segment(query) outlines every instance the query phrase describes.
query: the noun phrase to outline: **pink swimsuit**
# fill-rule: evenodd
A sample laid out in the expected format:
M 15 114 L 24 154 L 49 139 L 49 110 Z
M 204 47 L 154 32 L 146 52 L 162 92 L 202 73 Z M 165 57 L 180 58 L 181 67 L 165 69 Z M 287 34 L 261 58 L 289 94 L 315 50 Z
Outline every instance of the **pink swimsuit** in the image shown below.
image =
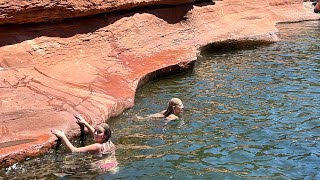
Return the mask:
M 95 163 L 99 168 L 100 170 L 105 171 L 110 171 L 117 167 L 118 163 L 115 157 L 115 147 L 111 141 L 106 141 L 108 142 L 103 143 L 100 151 L 103 156 L 105 156 L 107 157 L 103 159 L 98 161 Z

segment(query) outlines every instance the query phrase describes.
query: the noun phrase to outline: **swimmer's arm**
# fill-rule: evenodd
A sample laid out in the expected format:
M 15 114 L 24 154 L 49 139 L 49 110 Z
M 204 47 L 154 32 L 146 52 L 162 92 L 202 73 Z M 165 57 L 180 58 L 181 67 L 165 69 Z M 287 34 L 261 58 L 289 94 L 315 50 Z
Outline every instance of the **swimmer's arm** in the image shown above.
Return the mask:
M 100 145 L 96 143 L 96 144 L 89 145 L 84 147 L 80 147 L 78 148 L 72 145 L 68 138 L 67 139 L 66 135 L 62 135 L 60 138 L 62 139 L 62 141 L 64 144 L 72 153 L 77 152 L 84 152 L 95 153 L 99 153 L 100 149 L 99 146 Z
M 76 123 L 83 126 L 87 127 L 87 128 L 92 136 L 94 135 L 94 127 L 91 126 L 79 113 L 75 113 L 74 116 L 76 119 Z
M 76 148 L 76 151 L 72 151 L 75 152 L 82 152 L 86 153 L 84 152 L 91 153 L 100 153 L 101 145 L 102 144 L 94 143 L 96 144 L 92 144 L 87 146 Z
M 94 136 L 94 131 L 95 131 L 94 127 L 90 125 L 90 124 L 86 122 L 86 123 L 83 124 L 87 127 L 87 128 L 92 136 Z
M 161 118 L 165 117 L 164 116 L 164 114 L 165 110 L 158 113 L 149 115 L 147 117 Z

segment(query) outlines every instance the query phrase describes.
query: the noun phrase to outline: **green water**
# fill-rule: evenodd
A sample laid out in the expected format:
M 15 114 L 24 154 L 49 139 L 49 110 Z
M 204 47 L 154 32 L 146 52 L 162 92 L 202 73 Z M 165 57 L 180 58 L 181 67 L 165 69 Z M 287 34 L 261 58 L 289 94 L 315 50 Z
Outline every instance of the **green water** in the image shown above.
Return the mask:
M 81 177 L 87 179 L 238 179 L 320 179 L 320 69 L 320 22 L 305 22 L 299 23 L 278 25 L 280 41 L 271 45 L 243 48 L 239 50 L 225 49 L 216 50 L 210 49 L 203 52 L 195 68 L 192 72 L 163 79 L 150 83 L 138 91 L 135 100 L 135 106 L 118 117 L 110 120 L 114 132 L 113 140 L 117 147 L 117 158 L 119 165 L 115 172 L 99 173 L 87 166 L 87 162 L 94 161 L 93 157 L 71 156 L 60 150 L 56 153 L 52 152 L 45 156 L 19 163 L 2 173 L 4 178 L 26 178 L 71 179 Z M 162 119 L 138 119 L 137 116 L 143 116 L 164 110 L 167 102 L 172 96 L 181 98 L 186 108 L 180 120 L 166 124 Z

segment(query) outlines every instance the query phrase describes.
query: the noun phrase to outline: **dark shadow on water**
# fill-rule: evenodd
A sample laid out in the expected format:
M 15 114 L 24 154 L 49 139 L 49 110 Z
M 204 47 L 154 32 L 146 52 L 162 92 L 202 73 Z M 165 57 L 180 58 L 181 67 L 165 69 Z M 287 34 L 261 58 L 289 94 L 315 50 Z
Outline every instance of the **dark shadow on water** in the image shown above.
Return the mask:
M 9 45 L 20 43 L 24 41 L 34 39 L 41 36 L 66 38 L 71 37 L 78 34 L 83 34 L 92 33 L 99 29 L 107 26 L 123 18 L 132 16 L 136 13 L 148 13 L 158 17 L 170 24 L 174 24 L 187 19 L 185 16 L 194 6 L 201 6 L 214 5 L 215 3 L 211 1 L 206 0 L 199 2 L 194 2 L 193 4 L 177 5 L 157 5 L 145 7 L 135 8 L 128 10 L 123 10 L 111 13 L 107 13 L 96 15 L 90 17 L 74 18 L 51 22 L 41 23 L 36 23 L 16 25 L 12 24 L 0 26 L 0 47 L 4 46 Z
M 142 78 L 140 80 L 137 86 L 138 89 L 142 88 L 143 86 L 152 81 L 158 79 L 166 77 L 172 77 L 173 72 L 175 74 L 177 74 L 186 73 L 192 70 L 193 70 L 194 66 L 196 61 L 194 60 L 189 62 L 188 62 L 183 65 L 181 64 L 169 66 L 158 70 L 150 73 L 148 74 Z
M 214 52 L 217 54 L 229 52 L 229 53 L 244 50 L 252 50 L 258 48 L 256 47 L 266 46 L 271 44 L 274 42 L 262 41 L 242 41 L 228 40 L 230 41 L 226 41 L 214 43 L 208 45 L 201 48 L 201 55 L 210 53 Z

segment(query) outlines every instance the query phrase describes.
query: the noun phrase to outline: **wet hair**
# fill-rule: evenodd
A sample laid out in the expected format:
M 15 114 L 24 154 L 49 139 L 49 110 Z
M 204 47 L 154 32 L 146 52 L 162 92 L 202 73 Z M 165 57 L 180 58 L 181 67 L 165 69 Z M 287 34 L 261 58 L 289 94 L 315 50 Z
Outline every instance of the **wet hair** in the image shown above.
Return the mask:
M 178 105 L 179 106 L 183 106 L 182 103 L 182 101 L 178 98 L 173 98 L 168 102 L 168 106 L 165 112 L 163 113 L 164 117 L 167 117 L 175 112 L 173 110 L 174 108 L 174 107 Z
M 112 131 L 111 127 L 106 123 L 103 123 L 99 125 L 104 128 L 105 132 L 104 130 L 104 134 L 106 135 L 106 140 L 103 142 L 105 142 L 109 141 L 111 137 Z

